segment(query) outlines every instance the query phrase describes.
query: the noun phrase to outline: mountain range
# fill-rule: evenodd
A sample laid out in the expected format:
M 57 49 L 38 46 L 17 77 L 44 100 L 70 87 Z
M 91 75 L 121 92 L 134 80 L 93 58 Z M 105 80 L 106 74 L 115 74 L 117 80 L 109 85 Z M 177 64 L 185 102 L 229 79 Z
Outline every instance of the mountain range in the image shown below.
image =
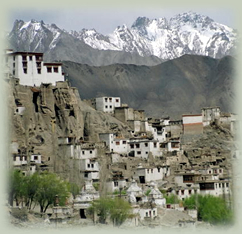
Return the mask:
M 214 59 L 207 56 L 189 55 L 184 55 L 179 58 L 168 61 L 155 66 L 141 66 L 129 64 L 116 64 L 98 67 L 75 63 L 70 61 L 63 61 L 64 72 L 68 75 L 68 79 L 72 85 L 78 88 L 80 95 L 82 99 L 89 99 L 101 96 L 119 96 L 123 102 L 136 109 L 144 109 L 148 116 L 157 117 L 164 116 L 169 116 L 173 119 L 180 119 L 182 114 L 194 114 L 201 113 L 201 108 L 211 106 L 220 106 L 222 111 L 227 112 L 234 112 L 235 95 L 234 88 L 235 81 L 234 72 L 234 65 L 235 59 L 229 55 L 220 59 Z
M 149 19 L 145 17 L 138 17 L 130 28 L 124 25 L 117 27 L 110 35 L 102 35 L 95 30 L 84 29 L 79 32 L 73 31 L 69 32 L 58 27 L 54 24 L 46 24 L 42 21 L 33 20 L 26 22 L 19 20 L 15 21 L 13 28 L 7 37 L 9 48 L 20 51 L 27 51 L 44 52 L 44 61 L 62 61 L 64 70 L 71 85 L 78 88 L 81 98 L 88 99 L 100 96 L 120 96 L 123 102 L 136 109 L 144 109 L 149 116 L 157 117 L 169 115 L 173 118 L 180 118 L 183 113 L 201 113 L 200 108 L 208 106 L 220 106 L 222 111 L 233 112 L 235 99 L 234 84 L 234 53 L 236 49 L 238 34 L 236 30 L 215 22 L 211 18 L 191 12 L 179 14 L 169 20 L 164 18 L 154 19 Z
M 68 60 L 89 65 L 100 66 L 117 63 L 121 63 L 143 65 L 156 65 L 162 62 L 176 58 L 186 54 L 192 54 L 208 56 L 215 58 L 221 58 L 227 55 L 233 55 L 236 47 L 237 39 L 237 31 L 214 21 L 211 18 L 192 12 L 187 13 L 179 14 L 168 20 L 166 18 L 152 19 L 145 17 L 138 17 L 129 29 L 126 25 L 118 26 L 110 35 L 103 35 L 99 33 L 94 29 L 83 29 L 79 32 L 75 31 L 68 32 L 59 28 L 54 24 L 46 24 L 42 21 L 37 21 L 33 20 L 26 22 L 20 20 L 16 20 L 12 30 L 8 36 L 9 46 L 16 50 L 20 50 L 44 52 L 46 60 Z

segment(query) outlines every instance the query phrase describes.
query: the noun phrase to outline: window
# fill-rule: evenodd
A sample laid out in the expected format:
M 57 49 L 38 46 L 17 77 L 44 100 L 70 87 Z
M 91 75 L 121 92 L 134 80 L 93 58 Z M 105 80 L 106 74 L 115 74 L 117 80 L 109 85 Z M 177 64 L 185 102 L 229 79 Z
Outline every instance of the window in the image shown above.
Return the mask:
M 23 62 L 22 65 L 23 63 L 23 67 L 27 67 L 27 62 Z
M 191 194 L 191 190 L 189 190 L 189 196 Z
M 38 75 L 39 74 L 41 74 L 41 69 L 39 67 L 37 70 Z
M 87 167 L 90 168 L 90 164 L 87 164 Z
M 26 55 L 22 55 L 22 60 L 24 61 L 28 60 L 27 59 Z
M 226 183 L 226 187 L 228 188 L 229 187 L 229 183 Z
M 112 100 L 112 98 L 109 98 L 110 103 Z
M 39 67 L 41 67 L 41 62 L 36 62 L 36 66 Z
M 149 169 L 147 169 L 147 173 L 149 173 Z
M 154 143 L 154 147 L 156 148 L 157 147 L 157 143 Z
M 120 145 L 120 142 L 118 141 L 116 141 L 116 145 Z
M 153 212 L 153 215 L 155 215 L 155 209 Z
M 85 179 L 86 178 L 88 178 L 88 173 L 86 171 L 84 174 Z
M 91 167 L 94 168 L 94 164 L 91 164 Z
M 134 148 L 134 144 L 130 144 L 130 148 L 133 149 Z
M 179 195 L 179 191 L 176 191 L 176 194 Z
M 15 68 L 15 63 L 13 63 L 13 67 Z
M 146 217 L 148 217 L 148 212 L 146 212 Z
M 36 55 L 36 60 L 42 60 L 42 57 L 38 55 Z
M 106 104 L 105 108 L 107 109 L 108 107 Z
M 52 67 L 47 67 L 47 72 L 50 73 L 52 72 Z
M 148 154 L 147 150 L 145 153 Z
M 109 99 L 105 98 L 105 102 L 107 102 L 107 100 Z
M 116 102 L 119 102 L 119 99 L 116 99 Z
M 160 168 L 157 168 L 158 172 L 160 172 Z
M 140 147 L 140 144 L 135 144 L 137 149 L 138 148 Z
M 123 141 L 123 144 L 126 144 L 126 141 Z
M 137 151 L 137 154 L 140 155 L 141 153 L 141 151 Z
M 34 160 L 38 160 L 38 156 L 34 156 Z
M 27 73 L 27 68 L 24 68 L 23 70 L 26 75 Z
M 184 190 L 181 190 L 181 194 L 184 195 Z
M 54 67 L 54 72 L 57 73 L 58 73 L 58 67 Z
M 114 181 L 114 187 L 118 187 L 118 181 Z
M 112 108 L 111 104 L 109 107 Z
M 145 147 L 148 147 L 148 143 L 145 143 Z
M 92 154 L 92 151 L 90 151 L 90 154 Z
M 151 173 L 153 173 L 153 169 L 151 169 Z
M 85 151 L 82 151 L 82 154 L 85 155 Z
M 29 56 L 29 60 L 32 61 L 32 56 Z

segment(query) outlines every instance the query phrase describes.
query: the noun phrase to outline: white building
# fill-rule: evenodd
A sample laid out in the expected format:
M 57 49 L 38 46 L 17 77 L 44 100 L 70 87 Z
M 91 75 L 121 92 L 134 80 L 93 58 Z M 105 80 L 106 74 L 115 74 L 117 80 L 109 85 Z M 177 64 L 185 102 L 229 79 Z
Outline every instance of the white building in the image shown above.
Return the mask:
M 220 113 L 221 115 L 220 108 L 218 107 L 208 107 L 206 108 L 202 108 L 203 125 L 206 126 L 210 125 L 212 122 L 220 118 Z
M 34 86 L 39 86 L 43 83 L 50 83 L 55 86 L 57 81 L 64 81 L 64 76 L 62 70 L 61 63 L 43 63 L 43 53 L 29 52 L 10 52 L 5 55 L 6 57 L 6 62 L 5 66 L 10 76 L 14 77 L 19 78 L 19 82 L 21 85 Z
M 80 171 L 83 176 L 83 177 L 85 180 L 89 180 L 98 181 L 99 179 L 99 163 L 94 159 L 81 159 L 80 162 Z
M 32 154 L 30 158 L 31 158 L 30 161 L 38 164 L 41 164 L 41 155 L 37 154 Z
M 13 157 L 13 164 L 14 166 L 18 166 L 27 165 L 27 156 L 23 156 L 18 154 L 14 154 Z
M 133 208 L 133 213 L 135 214 L 139 214 L 140 220 L 144 220 L 145 218 L 154 219 L 157 215 L 157 208 L 155 207 L 149 207 L 149 205 L 145 205 L 141 207 L 137 207 Z
M 125 188 L 127 185 L 127 183 L 125 179 L 119 179 L 117 180 L 113 180 L 106 182 L 106 184 L 107 192 L 112 193 L 116 191 L 120 191 L 118 190 Z
M 136 157 L 143 158 L 147 159 L 148 157 L 149 152 L 151 152 L 154 157 L 156 156 L 158 157 L 162 155 L 162 153 L 159 146 L 159 142 L 156 140 L 133 139 L 128 142 L 129 146 L 129 155 L 132 156 Z
M 205 195 L 211 195 L 218 196 L 227 195 L 231 194 L 231 186 L 229 180 L 203 180 L 201 181 L 197 181 L 197 182 L 199 185 L 200 190 L 200 194 Z
M 162 179 L 166 176 L 169 176 L 170 172 L 170 167 L 166 166 L 162 167 L 146 167 L 138 166 L 136 169 L 135 173 L 134 178 L 140 182 L 138 183 L 143 183 L 141 184 L 147 183 L 153 181 L 164 180 Z
M 108 148 L 110 152 L 113 152 L 114 148 L 114 144 L 115 146 L 114 141 L 115 135 L 112 133 L 99 133 L 99 137 L 100 141 L 106 142 L 105 143 Z
M 121 106 L 121 101 L 120 97 L 98 97 L 100 98 L 96 98 L 95 101 L 96 110 L 102 111 L 108 113 L 114 113 L 114 109 Z
M 111 148 L 111 151 L 117 153 L 122 154 L 126 154 L 128 153 L 129 145 L 128 146 L 129 139 L 127 138 L 116 137 L 115 139 L 114 137 L 113 144 L 113 148 Z

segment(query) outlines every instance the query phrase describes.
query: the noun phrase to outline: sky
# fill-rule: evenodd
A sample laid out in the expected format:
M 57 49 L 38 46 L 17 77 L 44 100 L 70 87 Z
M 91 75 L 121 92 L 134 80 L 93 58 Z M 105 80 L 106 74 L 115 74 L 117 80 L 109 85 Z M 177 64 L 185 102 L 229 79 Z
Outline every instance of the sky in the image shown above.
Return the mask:
M 145 7 L 123 7 L 119 8 L 111 7 L 104 7 L 87 6 L 78 8 L 70 7 L 61 8 L 52 10 L 52 8 L 45 9 L 33 8 L 12 8 L 7 15 L 8 21 L 6 30 L 10 31 L 12 29 L 15 19 L 27 21 L 34 19 L 38 21 L 43 20 L 47 24 L 55 23 L 60 28 L 69 31 L 73 30 L 80 31 L 84 28 L 89 29 L 94 29 L 98 32 L 106 35 L 114 31 L 116 27 L 124 24 L 130 27 L 139 16 L 144 16 L 152 19 L 164 17 L 169 19 L 177 14 L 192 11 L 209 17 L 215 21 L 233 28 L 236 28 L 234 10 L 224 7 L 208 8 L 207 6 L 201 7 L 196 6 L 182 7 L 151 7 L 153 6 Z

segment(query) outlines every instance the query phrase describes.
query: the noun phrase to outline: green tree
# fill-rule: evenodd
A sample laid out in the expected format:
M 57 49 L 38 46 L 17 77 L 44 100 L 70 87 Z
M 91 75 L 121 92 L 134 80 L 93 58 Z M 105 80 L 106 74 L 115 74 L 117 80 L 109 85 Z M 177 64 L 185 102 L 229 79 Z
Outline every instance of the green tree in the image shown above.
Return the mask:
M 193 195 L 190 197 L 185 199 L 183 203 L 186 208 L 191 209 L 197 208 L 198 212 L 198 219 L 208 222 L 214 225 L 227 224 L 228 224 L 232 223 L 233 219 L 233 215 L 231 210 L 227 207 L 225 200 L 223 198 L 210 195 L 203 195 L 205 196 L 199 195 Z
M 131 212 L 132 210 L 131 206 L 128 202 L 124 200 L 119 198 L 116 198 L 111 200 L 112 205 L 110 211 L 110 218 L 112 221 L 114 226 L 118 226 L 122 225 L 127 218 L 131 218 L 133 216 Z
M 68 183 L 58 178 L 56 174 L 48 173 L 47 172 L 42 174 L 41 173 L 40 178 L 39 185 L 37 189 L 35 197 L 35 201 L 40 205 L 40 211 L 41 213 L 45 213 L 48 207 L 55 204 L 56 196 L 58 196 L 59 204 L 60 205 L 64 205 L 67 197 L 69 196 L 68 185 Z
M 115 226 L 119 226 L 128 218 L 129 218 L 133 217 L 132 212 L 131 214 L 132 209 L 130 204 L 126 201 L 120 198 L 113 198 L 103 197 L 97 200 L 94 200 L 91 206 L 88 210 L 89 210 L 90 214 L 92 214 L 96 213 L 99 217 L 99 222 L 102 223 L 106 223 L 107 218 L 110 217 L 110 218 Z
M 105 222 L 106 224 L 106 219 L 108 218 L 112 204 L 110 198 L 104 197 L 101 198 L 93 201 L 91 206 L 89 207 L 88 211 L 92 214 L 97 214 L 99 217 L 99 222 L 104 224 Z
M 69 183 L 68 185 L 68 189 L 71 193 L 72 194 L 74 199 L 76 198 L 76 195 L 78 195 L 80 191 L 80 188 L 77 184 L 73 183 Z
M 10 173 L 8 184 L 8 200 L 10 205 L 13 206 L 14 199 L 16 201 L 16 205 L 19 205 L 19 201 L 24 198 L 24 176 L 22 172 L 18 170 L 11 170 Z
M 29 208 L 27 209 L 31 209 L 33 201 L 34 201 L 36 194 L 36 190 L 37 192 L 40 184 L 40 177 L 38 173 L 34 173 L 34 174 L 29 176 L 25 176 L 23 179 L 23 191 L 25 199 L 26 205 Z

